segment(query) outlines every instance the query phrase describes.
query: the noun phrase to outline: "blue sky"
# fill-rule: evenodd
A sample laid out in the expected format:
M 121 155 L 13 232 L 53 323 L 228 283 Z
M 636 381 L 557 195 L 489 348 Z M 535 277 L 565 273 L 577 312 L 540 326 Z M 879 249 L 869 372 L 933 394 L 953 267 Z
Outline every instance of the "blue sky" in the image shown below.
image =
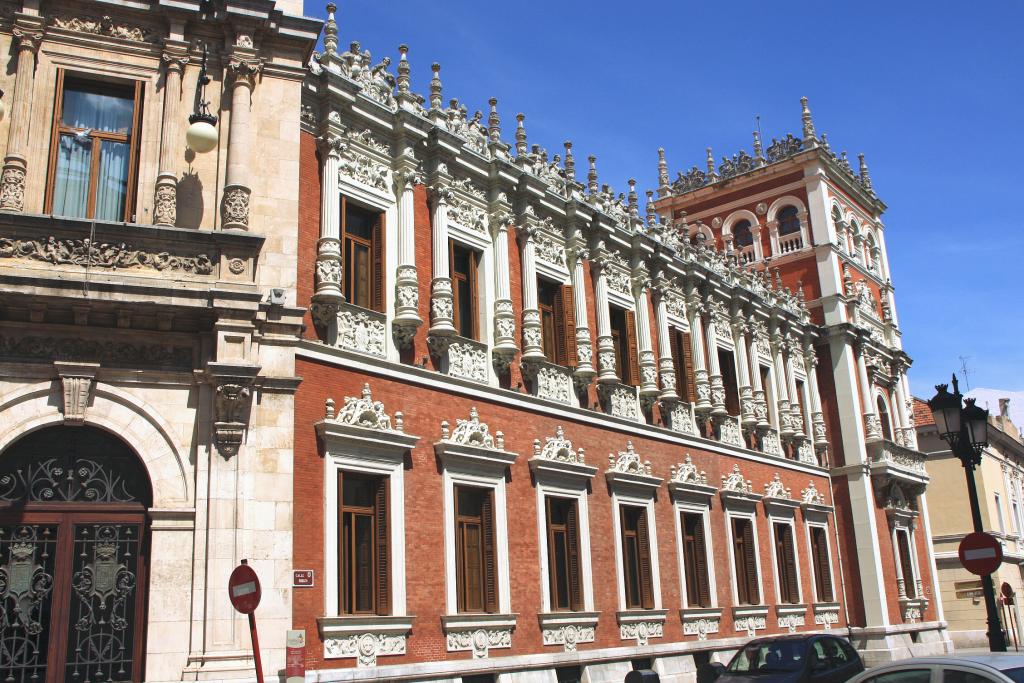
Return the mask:
M 1024 3 L 762 2 L 570 2 L 522 0 L 512 3 L 340 0 L 337 16 L 341 46 L 356 38 L 378 60 L 387 54 L 397 63 L 397 45 L 409 44 L 414 90 L 427 95 L 431 61 L 440 62 L 445 102 L 455 96 L 473 112 L 497 96 L 506 140 L 511 141 L 517 112 L 525 112 L 529 139 L 555 153 L 571 138 L 580 169 L 589 153 L 597 155 L 600 181 L 623 191 L 630 176 L 642 190 L 656 187 L 656 148 L 666 148 L 671 174 L 703 162 L 705 146 L 712 146 L 717 158 L 750 147 L 757 114 L 765 139 L 800 132 L 799 97 L 808 95 L 818 133 L 827 132 L 834 150 L 866 153 L 875 189 L 890 208 L 885 217 L 887 242 L 905 348 L 915 361 L 909 376 L 914 394 L 926 396 L 967 358 L 970 386 L 1024 391 L 1024 324 L 1017 308 L 1024 229 L 1016 203 L 1024 193 L 1020 146 L 1024 135 L 1024 43 L 1017 34 L 1024 21 Z M 306 1 L 306 15 L 325 17 L 324 4 Z

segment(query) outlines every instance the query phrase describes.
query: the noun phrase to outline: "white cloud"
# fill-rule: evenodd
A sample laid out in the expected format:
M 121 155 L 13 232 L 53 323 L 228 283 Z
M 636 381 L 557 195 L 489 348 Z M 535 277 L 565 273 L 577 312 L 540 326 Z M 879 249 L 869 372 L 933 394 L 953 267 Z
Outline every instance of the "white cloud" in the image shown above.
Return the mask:
M 1009 411 L 1010 417 L 1017 428 L 1024 428 L 1024 391 L 1010 391 L 982 388 L 974 388 L 967 392 L 964 392 L 966 396 L 977 398 L 977 406 L 988 409 L 992 415 L 999 415 L 999 398 L 1010 398 Z

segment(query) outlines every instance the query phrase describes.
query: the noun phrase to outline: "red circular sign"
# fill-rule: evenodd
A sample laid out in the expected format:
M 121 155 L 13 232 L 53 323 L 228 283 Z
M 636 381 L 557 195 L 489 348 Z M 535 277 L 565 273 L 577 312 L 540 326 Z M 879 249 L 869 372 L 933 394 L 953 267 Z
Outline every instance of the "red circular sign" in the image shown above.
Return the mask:
M 981 532 L 974 532 L 964 537 L 960 544 L 958 553 L 961 564 L 968 571 L 976 575 L 982 576 L 991 574 L 999 567 L 1003 560 L 1003 553 L 1002 546 L 996 538 L 989 534 Z
M 237 611 L 244 614 L 250 614 L 254 612 L 261 599 L 261 587 L 258 577 L 252 568 L 243 562 L 232 571 L 229 580 L 229 596 L 232 604 Z

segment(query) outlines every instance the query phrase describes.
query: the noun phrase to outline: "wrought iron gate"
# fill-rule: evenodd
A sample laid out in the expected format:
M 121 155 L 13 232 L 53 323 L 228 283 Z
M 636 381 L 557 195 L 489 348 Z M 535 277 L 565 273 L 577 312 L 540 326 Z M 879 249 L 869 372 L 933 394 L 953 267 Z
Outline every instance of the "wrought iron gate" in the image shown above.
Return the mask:
M 88 428 L 56 428 L 25 437 L 0 456 L 0 680 L 16 682 L 55 681 L 93 682 L 142 680 L 141 662 L 146 576 L 146 510 L 150 499 L 148 480 L 135 456 L 116 437 Z

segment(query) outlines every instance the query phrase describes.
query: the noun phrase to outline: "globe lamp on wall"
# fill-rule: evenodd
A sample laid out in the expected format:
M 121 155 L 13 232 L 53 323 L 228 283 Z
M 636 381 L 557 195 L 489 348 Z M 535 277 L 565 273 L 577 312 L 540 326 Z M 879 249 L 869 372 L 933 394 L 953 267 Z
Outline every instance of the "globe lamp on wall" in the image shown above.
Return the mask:
M 189 126 L 186 132 L 186 141 L 189 148 L 197 153 L 208 153 L 218 145 L 219 135 L 216 127 L 217 117 L 209 111 L 209 102 L 205 97 L 205 89 L 210 80 L 207 71 L 207 51 L 204 45 L 201 67 L 197 85 L 196 111 L 189 116 Z

